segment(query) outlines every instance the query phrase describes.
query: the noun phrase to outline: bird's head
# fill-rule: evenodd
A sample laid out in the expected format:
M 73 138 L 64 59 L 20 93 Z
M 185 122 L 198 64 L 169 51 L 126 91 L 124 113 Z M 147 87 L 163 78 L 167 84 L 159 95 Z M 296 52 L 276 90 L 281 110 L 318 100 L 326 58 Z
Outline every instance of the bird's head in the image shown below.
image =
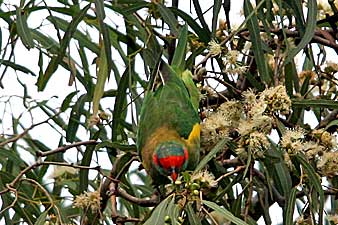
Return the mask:
M 188 151 L 185 145 L 179 142 L 173 141 L 168 141 L 160 144 L 156 146 L 153 156 L 153 163 L 155 167 L 162 175 L 171 177 L 174 182 L 177 178 L 179 173 L 184 170 L 186 169 L 188 162 Z

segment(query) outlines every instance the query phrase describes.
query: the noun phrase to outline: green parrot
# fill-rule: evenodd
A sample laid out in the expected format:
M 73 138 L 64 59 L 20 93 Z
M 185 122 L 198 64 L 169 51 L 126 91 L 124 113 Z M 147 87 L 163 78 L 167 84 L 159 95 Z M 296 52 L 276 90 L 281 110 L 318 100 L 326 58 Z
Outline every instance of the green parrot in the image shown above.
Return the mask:
M 183 79 L 187 74 L 183 73 L 179 76 L 172 67 L 162 61 L 160 73 L 161 82 L 146 94 L 141 111 L 137 136 L 137 146 L 142 163 L 147 172 L 152 178 L 154 184 L 160 184 L 167 183 L 169 175 L 174 182 L 177 178 L 179 173 L 187 169 L 193 170 L 199 161 L 200 153 L 200 119 L 198 113 L 198 101 L 192 100 L 195 95 L 191 95 L 192 87 L 187 87 Z

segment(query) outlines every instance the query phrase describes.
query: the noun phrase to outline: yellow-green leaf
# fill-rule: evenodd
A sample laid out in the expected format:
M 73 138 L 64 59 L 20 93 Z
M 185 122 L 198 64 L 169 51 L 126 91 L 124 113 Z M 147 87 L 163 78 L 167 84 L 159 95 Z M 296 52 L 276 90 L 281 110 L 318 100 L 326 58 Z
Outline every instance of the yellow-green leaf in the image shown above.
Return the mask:
M 24 10 L 18 7 L 16 10 L 17 24 L 16 22 L 17 28 L 17 32 L 20 37 L 23 44 L 29 49 L 34 47 L 34 42 L 32 37 L 30 28 L 28 26 L 27 21 L 27 17 L 25 13 L 24 14 Z
M 97 115 L 99 109 L 100 99 L 102 98 L 104 90 L 105 83 L 107 79 L 108 75 L 108 65 L 105 51 L 104 44 L 103 45 L 101 48 L 97 77 L 97 82 L 95 86 L 93 98 L 93 114 L 94 116 Z

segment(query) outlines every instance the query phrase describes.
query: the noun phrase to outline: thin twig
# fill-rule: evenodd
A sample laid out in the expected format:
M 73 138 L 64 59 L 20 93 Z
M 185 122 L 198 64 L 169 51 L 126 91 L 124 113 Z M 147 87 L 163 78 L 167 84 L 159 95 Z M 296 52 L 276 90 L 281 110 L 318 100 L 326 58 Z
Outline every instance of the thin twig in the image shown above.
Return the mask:
M 133 196 L 129 194 L 124 190 L 120 188 L 117 189 L 117 194 L 130 202 L 134 203 L 140 206 L 147 207 L 151 207 L 157 205 L 159 201 L 158 195 L 159 194 L 155 193 L 149 198 L 138 198 Z
M 235 93 L 240 95 L 242 92 L 242 91 L 232 86 L 232 85 L 225 81 L 217 77 L 209 76 L 204 76 L 204 78 L 209 79 L 207 78 L 213 79 L 217 81 L 226 87 L 232 89 Z
M 212 215 L 203 207 L 202 208 L 202 209 L 208 216 L 215 225 L 219 225 Z
M 46 123 L 55 116 L 57 115 L 57 114 L 45 120 L 36 124 L 31 125 L 30 127 L 26 129 L 21 133 L 0 143 L 0 147 L 4 146 L 9 143 L 15 142 L 26 135 L 27 133 L 35 127 L 40 125 Z
M 338 110 L 336 109 L 335 109 L 320 122 L 315 129 L 325 128 L 329 123 L 337 118 L 338 114 Z
M 235 158 L 231 159 L 225 159 L 220 162 L 222 162 L 222 166 L 225 168 L 234 167 L 243 165 L 243 161 L 242 163 L 241 160 L 238 158 Z
M 248 217 L 249 213 L 249 209 L 252 202 L 253 190 L 253 164 L 250 164 L 250 167 L 249 182 L 248 194 L 247 199 L 245 204 L 244 215 L 244 221 L 247 222 Z
M 58 219 L 59 220 L 61 224 L 63 224 L 62 221 L 61 213 L 58 207 L 55 205 L 53 200 L 49 193 L 41 184 L 34 180 L 29 178 L 23 178 L 20 180 L 29 182 L 39 187 L 42 192 L 46 195 L 50 203 L 50 207 L 45 211 L 49 211 L 52 207 L 57 211 L 57 215 Z
M 13 191 L 11 190 L 22 177 L 25 174 L 30 170 L 42 165 L 54 165 L 71 167 L 81 169 L 93 169 L 98 171 L 101 173 L 102 173 L 100 167 L 100 166 L 93 167 L 83 166 L 65 163 L 59 162 L 51 162 L 48 161 L 44 162 L 38 162 L 31 165 L 22 170 L 10 183 L 6 184 L 6 189 L 0 191 L 0 195 L 1 195 L 8 192 L 9 191 Z
M 209 52 L 195 67 L 196 69 L 201 65 L 205 63 L 211 56 L 212 58 L 212 54 Z M 231 34 L 225 38 L 220 44 L 222 46 L 228 42 L 228 41 L 232 39 L 237 32 L 231 32 L 233 33 L 229 33 Z
M 53 154 L 61 152 L 65 152 L 67 150 L 71 148 L 76 147 L 83 145 L 91 145 L 98 144 L 97 140 L 90 140 L 86 141 L 83 141 L 74 143 L 67 145 L 61 146 L 53 150 L 44 152 L 40 151 L 37 151 L 36 154 L 39 157 L 44 157 Z
M 1 209 L 0 214 L 2 214 L 7 210 L 13 207 L 14 207 L 14 206 L 16 203 L 18 199 L 18 193 L 16 189 L 7 184 L 6 185 L 6 190 L 13 192 L 15 194 L 15 198 L 11 204 L 6 207 L 2 210 Z M 1 192 L 0 194 L 1 196 Z
M 216 180 L 217 183 L 224 178 L 240 171 L 246 168 L 246 166 L 238 166 L 236 169 L 225 174 L 224 174 L 218 178 Z

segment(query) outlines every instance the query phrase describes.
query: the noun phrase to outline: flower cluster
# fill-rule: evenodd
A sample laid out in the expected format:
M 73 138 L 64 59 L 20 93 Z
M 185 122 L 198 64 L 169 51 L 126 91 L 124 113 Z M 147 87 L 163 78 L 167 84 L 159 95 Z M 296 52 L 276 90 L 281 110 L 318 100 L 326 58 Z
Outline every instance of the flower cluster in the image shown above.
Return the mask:
M 327 0 L 318 0 L 317 7 L 317 20 L 324 19 L 328 16 L 326 15 L 332 15 L 334 12 L 330 5 L 329 4 Z M 336 1 L 334 1 L 335 7 L 338 7 L 338 2 Z
M 259 132 L 255 131 L 251 133 L 250 132 L 249 138 L 246 142 L 247 145 L 251 152 L 258 157 L 259 157 L 261 158 L 265 156 L 263 155 L 265 148 L 267 148 L 269 146 L 269 142 L 266 136 L 266 134 Z
M 279 85 L 279 86 L 271 88 L 265 90 L 261 93 L 260 98 L 267 104 L 267 108 L 268 112 L 273 113 L 277 113 L 286 114 L 290 113 L 291 101 L 289 97 L 286 92 L 285 86 Z
M 242 94 L 244 97 L 244 111 L 245 113 L 239 121 L 239 125 L 237 129 L 240 135 L 240 139 L 238 142 L 238 147 L 236 151 L 238 155 L 242 157 L 246 157 L 248 151 L 252 153 L 256 157 L 264 157 L 264 151 L 269 147 L 269 142 L 267 138 L 267 134 L 271 133 L 272 125 L 272 118 L 264 114 L 267 106 L 264 101 L 260 101 L 254 93 L 250 90 Z
M 259 158 L 264 157 L 264 151 L 271 145 L 267 137 L 270 134 L 275 114 L 289 114 L 291 106 L 291 101 L 287 94 L 284 86 L 279 86 L 267 89 L 262 92 L 257 94 L 250 90 L 243 93 L 244 98 L 243 103 L 236 101 L 228 101 L 224 103 L 214 112 L 210 113 L 202 124 L 202 145 L 205 149 L 206 146 L 212 146 L 221 139 L 227 137 L 231 137 L 231 132 L 237 131 L 240 136 L 238 141 L 235 141 L 238 143 L 237 154 L 245 158 L 249 150 L 254 156 Z
M 218 184 L 216 180 L 215 179 L 214 175 L 205 170 L 204 171 L 200 171 L 197 173 L 192 175 L 191 180 L 192 183 L 196 183 L 201 184 L 202 187 L 210 187 L 208 188 L 216 187 Z
M 305 133 L 303 129 L 299 128 L 292 130 L 288 130 L 284 133 L 280 142 L 281 147 L 282 147 L 290 154 L 294 154 L 299 152 L 303 150 L 303 140 L 305 136 Z
M 308 70 L 304 70 L 300 72 L 298 76 L 300 81 L 300 83 L 302 83 L 303 84 L 306 79 L 309 79 L 309 83 L 311 84 L 315 84 L 316 80 L 315 82 L 316 73 L 314 71 Z
M 242 110 L 242 104 L 238 101 L 227 101 L 218 107 L 216 111 L 207 113 L 207 117 L 201 125 L 202 126 L 201 133 L 201 145 L 205 148 L 211 147 L 220 140 L 229 136 L 229 132 L 233 129 L 238 126 L 238 122 L 241 116 Z
M 46 219 L 43 224 L 46 225 L 75 225 L 75 223 L 60 223 L 59 219 L 58 218 L 55 214 L 48 214 L 46 217 Z
M 84 192 L 83 194 L 76 196 L 75 200 L 73 202 L 73 207 L 85 209 L 89 209 L 90 208 L 93 213 L 95 213 L 99 212 L 100 208 L 100 202 L 101 200 L 100 193 L 99 191 L 96 191 L 92 192 Z
M 218 186 L 218 182 L 215 178 L 214 175 L 206 170 L 201 170 L 203 171 L 194 172 L 192 173 L 187 171 L 183 173 L 183 176 L 179 177 L 180 178 L 175 181 L 174 185 L 169 185 L 167 189 L 167 194 L 171 193 L 175 191 L 185 196 L 184 198 L 179 200 L 180 204 L 184 205 L 186 200 L 186 199 L 190 199 L 195 200 L 199 198 L 201 194 L 205 195 L 209 195 L 210 193 L 210 189 L 216 188 Z M 183 191 L 182 193 L 182 189 L 183 187 Z
M 311 160 L 315 160 L 317 163 L 317 167 L 322 174 L 326 176 L 332 176 L 338 174 L 338 151 L 336 151 L 336 137 L 331 134 L 323 129 L 313 130 L 307 133 L 302 129 L 298 128 L 294 130 L 288 130 L 284 133 L 280 142 L 280 146 L 285 150 L 284 159 L 287 164 L 291 169 L 293 166 L 291 160 L 291 156 L 296 154 L 301 153 L 305 155 L 307 159 Z
M 209 55 L 210 53 L 213 56 L 217 56 L 221 55 L 222 51 L 222 46 L 214 40 L 211 40 L 208 44 Z
M 233 50 L 238 48 L 234 47 L 239 44 L 237 39 L 232 40 L 232 45 L 235 45 L 230 48 L 224 45 L 223 46 L 223 42 L 227 37 L 229 31 L 225 20 L 220 19 L 219 23 L 219 27 L 217 29 L 215 33 L 215 39 L 211 40 L 208 44 L 208 50 L 209 54 L 213 57 L 222 57 L 224 67 L 222 72 L 227 73 L 231 75 L 239 75 L 243 74 L 247 71 L 248 67 L 244 65 L 240 61 L 240 57 L 243 50 L 243 54 L 248 51 L 251 47 L 251 42 L 247 42 L 242 50 Z M 234 25 L 232 29 L 234 30 L 236 26 Z
M 333 223 L 334 224 L 338 224 L 338 214 L 333 214 L 335 215 L 327 215 L 327 217 L 328 221 Z
M 223 59 L 223 63 L 225 67 L 223 70 L 223 72 L 228 73 L 233 75 L 238 74 L 240 75 L 245 73 L 247 71 L 248 67 L 249 66 L 243 66 L 238 60 L 240 53 L 239 51 L 235 50 L 229 50 Z
M 244 110 L 245 114 L 242 119 L 241 119 L 237 130 L 241 136 L 238 147 L 237 153 L 242 156 L 246 156 L 247 151 L 249 151 L 256 157 L 264 157 L 264 153 L 270 144 L 267 135 L 269 135 L 272 129 L 273 119 L 273 114 L 278 113 L 285 114 L 289 113 L 291 105 L 291 101 L 286 92 L 285 88 L 281 86 L 271 88 L 267 89 L 260 93 L 256 94 L 251 90 L 249 90 L 243 93 L 244 101 Z
M 327 63 L 326 61 L 326 66 L 324 70 L 326 73 L 333 73 L 333 74 L 337 72 L 338 72 L 338 63 L 336 63 L 328 61 Z
M 338 151 L 333 151 L 335 152 L 324 152 L 317 164 L 317 167 L 321 173 L 325 176 L 329 177 L 333 177 L 337 175 L 338 175 Z

